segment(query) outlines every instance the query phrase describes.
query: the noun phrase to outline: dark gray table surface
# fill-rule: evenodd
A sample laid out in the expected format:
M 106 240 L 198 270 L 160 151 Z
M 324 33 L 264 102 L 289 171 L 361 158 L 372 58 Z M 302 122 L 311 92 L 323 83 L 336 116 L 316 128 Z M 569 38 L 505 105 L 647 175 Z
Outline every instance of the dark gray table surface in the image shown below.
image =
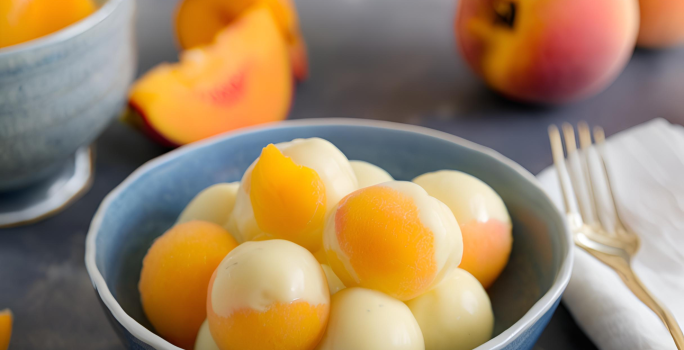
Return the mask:
M 290 118 L 343 117 L 379 119 L 421 125 L 445 131 L 495 149 L 535 174 L 552 163 L 546 132 L 548 124 L 585 120 L 604 127 L 609 135 L 656 117 L 662 117 L 674 123 L 684 124 L 684 50 L 657 52 L 637 50 L 625 71 L 607 91 L 580 103 L 557 108 L 523 106 L 503 99 L 491 92 L 467 68 L 455 50 L 452 24 L 455 2 L 444 0 L 297 0 L 303 30 L 309 46 L 312 78 L 298 87 Z M 0 231 L 0 308 L 11 307 L 16 317 L 11 350 L 32 349 L 122 349 L 121 344 L 107 322 L 97 300 L 84 266 L 84 241 L 90 220 L 103 197 L 142 163 L 167 151 L 120 123 L 113 123 L 97 141 L 96 179 L 92 188 L 85 196 L 58 215 L 37 224 Z M 176 0 L 138 0 L 137 22 L 140 70 L 145 71 L 158 62 L 175 60 L 177 54 L 170 23 Z M 537 349 L 595 349 L 575 323 L 562 303 L 537 344 Z

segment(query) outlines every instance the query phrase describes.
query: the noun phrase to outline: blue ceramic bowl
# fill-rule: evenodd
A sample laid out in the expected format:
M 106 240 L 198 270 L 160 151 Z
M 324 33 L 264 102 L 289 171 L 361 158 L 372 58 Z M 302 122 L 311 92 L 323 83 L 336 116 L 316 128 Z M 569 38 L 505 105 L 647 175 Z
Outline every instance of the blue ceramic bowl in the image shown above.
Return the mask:
M 95 13 L 72 25 L 49 35 L 20 44 L 0 49 L 0 192 L 24 187 L 47 177 L 62 167 L 78 148 L 91 143 L 120 111 L 125 102 L 128 88 L 135 74 L 135 60 L 133 27 L 135 0 L 95 0 L 101 6 Z
M 154 239 L 171 227 L 184 207 L 199 191 L 215 183 L 238 181 L 266 144 L 287 141 L 297 138 L 322 137 L 336 145 L 351 159 L 363 160 L 379 165 L 397 179 L 409 180 L 423 173 L 443 169 L 458 169 L 474 175 L 489 184 L 500 194 L 508 208 L 514 224 L 514 242 L 510 261 L 502 274 L 489 291 L 496 319 L 494 337 L 477 349 L 531 349 L 559 303 L 561 295 L 569 279 L 572 265 L 571 238 L 562 216 L 531 174 L 512 161 L 493 151 L 448 134 L 424 128 L 384 122 L 336 119 L 324 120 L 293 121 L 237 131 L 180 148 L 143 165 L 107 196 L 94 217 L 87 237 L 86 264 L 90 277 L 115 330 L 129 349 L 178 349 L 155 334 L 142 310 L 137 285 L 144 256 Z

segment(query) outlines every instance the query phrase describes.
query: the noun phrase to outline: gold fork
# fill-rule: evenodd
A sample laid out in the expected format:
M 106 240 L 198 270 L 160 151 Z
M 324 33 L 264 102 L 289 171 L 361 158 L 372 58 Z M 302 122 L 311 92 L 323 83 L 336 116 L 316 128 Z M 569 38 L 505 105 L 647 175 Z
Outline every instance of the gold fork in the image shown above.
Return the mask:
M 671 334 L 678 350 L 684 350 L 684 336 L 676 320 L 666 307 L 657 300 L 642 283 L 631 267 L 631 260 L 639 249 L 640 241 L 636 233 L 629 229 L 620 218 L 604 158 L 604 145 L 605 137 L 603 129 L 599 127 L 594 127 L 594 140 L 597 148 L 592 147 L 592 136 L 588 126 L 584 121 L 577 124 L 581 150 L 577 150 L 574 129 L 570 124 L 564 123 L 562 127 L 567 157 L 565 159 L 560 132 L 554 124 L 549 127 L 549 134 L 554 162 L 559 178 L 570 228 L 573 233 L 575 244 L 614 270 L 631 291 L 647 306 L 657 314 Z M 612 218 L 605 219 L 606 215 L 601 216 L 598 208 L 609 204 Z M 603 194 L 610 203 L 602 202 L 599 192 L 603 188 Z M 600 183 L 595 179 L 598 173 L 604 183 Z M 613 227 L 607 222 L 612 219 Z

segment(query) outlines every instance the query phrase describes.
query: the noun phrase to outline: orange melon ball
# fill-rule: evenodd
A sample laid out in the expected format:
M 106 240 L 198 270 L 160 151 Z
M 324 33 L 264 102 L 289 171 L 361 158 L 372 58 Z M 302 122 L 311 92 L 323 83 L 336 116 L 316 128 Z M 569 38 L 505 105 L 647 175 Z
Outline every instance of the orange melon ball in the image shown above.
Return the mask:
M 431 195 L 445 203 L 450 209 L 459 223 L 463 237 L 463 258 L 459 267 L 469 272 L 478 279 L 485 288 L 491 286 L 506 266 L 512 247 L 512 225 L 511 220 L 503 200 L 490 186 L 478 179 L 462 172 L 450 170 L 445 170 L 422 175 L 413 180 Z
M 227 254 L 237 246 L 237 242 L 224 228 L 213 223 L 198 221 L 191 221 L 174 226 L 156 240 L 154 242 L 144 258 L 139 285 L 141 300 L 144 312 L 158 334 L 173 344 L 186 349 L 192 349 L 199 329 L 206 316 L 207 287 L 213 272 Z
M 9 308 L 4 310 L 0 310 L 0 350 L 6 350 L 8 349 L 11 337 L 13 324 L 13 316 Z
M 460 229 L 449 208 L 438 200 L 430 196 L 419 186 L 410 182 L 393 181 L 361 189 L 343 198 L 327 221 L 324 232 L 324 243 L 329 265 L 346 287 L 358 286 L 378 290 L 400 300 L 409 300 L 423 293 L 441 281 L 444 275 L 460 263 L 462 252 L 462 242 Z
M 224 258 L 214 273 L 209 284 L 206 308 L 209 328 L 214 340 L 221 350 L 241 350 L 248 349 L 271 350 L 311 350 L 318 344 L 325 331 L 330 309 L 330 295 L 324 273 L 320 265 L 310 252 L 295 243 L 283 240 L 267 240 L 243 243 Z

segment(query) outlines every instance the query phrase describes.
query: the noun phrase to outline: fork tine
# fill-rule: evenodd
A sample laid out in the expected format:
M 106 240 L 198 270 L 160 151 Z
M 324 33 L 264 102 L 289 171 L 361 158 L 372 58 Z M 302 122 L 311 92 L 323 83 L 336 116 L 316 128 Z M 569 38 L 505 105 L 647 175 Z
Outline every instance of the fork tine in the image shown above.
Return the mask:
M 596 232 L 614 236 L 615 228 L 613 217 L 610 212 L 612 204 L 606 201 L 610 194 L 605 192 L 607 185 L 605 182 L 606 175 L 600 164 L 601 160 L 596 147 L 592 147 L 591 140 L 591 133 L 587 123 L 581 123 L 577 125 L 580 133 L 580 139 L 583 147 L 587 176 L 588 187 L 591 188 L 590 195 L 597 214 L 597 222 L 604 228 Z
M 596 144 L 601 145 L 605 142 L 605 134 L 603 129 L 599 126 L 595 126 L 593 131 L 594 133 L 594 139 L 596 143 Z
M 578 124 L 578 130 L 581 148 L 581 149 L 585 150 L 589 148 L 590 147 L 592 143 L 591 138 L 591 133 L 590 133 L 588 124 L 584 121 L 580 121 Z
M 571 220 L 570 225 L 574 228 L 582 225 L 582 219 L 578 209 L 578 205 L 574 193 L 569 175 L 566 168 L 562 142 L 558 128 L 554 125 L 550 125 L 548 130 L 554 163 L 557 171 L 566 210 L 566 212 Z
M 563 133 L 565 144 L 566 150 L 568 157 L 569 157 L 575 153 L 577 149 L 574 131 L 573 127 L 568 123 L 566 122 L 561 125 Z
M 614 210 L 614 218 L 616 231 L 619 235 L 626 231 L 626 227 L 620 216 L 608 170 L 605 160 L 605 134 L 603 129 L 598 126 L 594 126 L 594 136 L 597 146 L 597 153 L 600 161 L 607 186 L 607 190 Z
M 585 175 L 587 171 L 586 164 L 583 164 L 583 158 L 581 153 L 577 151 L 574 128 L 568 123 L 563 123 L 562 127 L 567 155 L 566 161 L 577 200 L 581 215 L 585 223 L 595 223 L 596 217 L 594 207 L 592 200 L 592 194 L 590 185 Z
M 588 125 L 585 121 L 578 122 L 578 131 L 581 150 L 582 148 L 582 155 L 581 159 L 582 163 L 582 175 L 586 185 L 586 189 L 589 195 L 589 206 L 590 214 L 593 218 L 593 223 L 600 219 L 598 212 L 598 206 L 596 194 L 593 182 L 592 181 L 590 167 L 589 154 L 591 146 L 591 134 Z

